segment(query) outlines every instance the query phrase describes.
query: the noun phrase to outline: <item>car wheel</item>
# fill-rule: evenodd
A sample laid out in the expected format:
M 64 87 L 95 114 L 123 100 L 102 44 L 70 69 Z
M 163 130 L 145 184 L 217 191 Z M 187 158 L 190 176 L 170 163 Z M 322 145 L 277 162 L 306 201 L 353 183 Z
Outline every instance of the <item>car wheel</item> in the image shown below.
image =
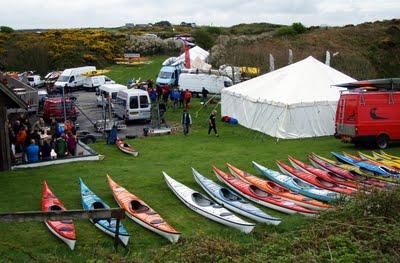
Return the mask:
M 386 149 L 388 147 L 389 141 L 389 137 L 387 135 L 383 134 L 378 136 L 376 141 L 377 145 L 380 149 Z

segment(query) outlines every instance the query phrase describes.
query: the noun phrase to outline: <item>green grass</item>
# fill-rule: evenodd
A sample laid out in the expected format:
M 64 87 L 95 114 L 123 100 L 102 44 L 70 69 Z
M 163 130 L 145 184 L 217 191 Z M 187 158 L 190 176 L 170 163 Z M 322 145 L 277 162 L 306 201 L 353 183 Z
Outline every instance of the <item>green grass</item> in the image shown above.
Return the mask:
M 37 261 L 90 262 L 94 260 L 111 261 L 131 260 L 140 261 L 180 261 L 215 261 L 224 259 L 230 261 L 241 253 L 249 253 L 258 247 L 267 246 L 265 242 L 285 233 L 287 240 L 287 255 L 290 256 L 290 244 L 296 240 L 296 231 L 305 229 L 314 221 L 300 216 L 288 216 L 262 207 L 265 212 L 283 219 L 283 223 L 277 227 L 259 224 L 251 234 L 247 235 L 209 220 L 195 213 L 182 204 L 166 185 L 160 172 L 165 171 L 172 177 L 192 188 L 203 192 L 193 179 L 190 168 L 194 167 L 204 175 L 212 179 L 217 180 L 211 171 L 211 164 L 225 170 L 224 164 L 228 161 L 236 166 L 252 173 L 257 174 L 250 164 L 252 160 L 276 169 L 274 163 L 276 159 L 285 160 L 288 153 L 305 161 L 307 153 L 314 152 L 326 156 L 333 150 L 354 152 L 354 148 L 348 144 L 343 144 L 332 137 L 327 137 L 296 140 L 277 140 L 239 126 L 234 126 L 218 122 L 219 138 L 207 135 L 207 119 L 212 107 L 202 110 L 196 119 L 195 113 L 200 107 L 199 101 L 194 99 L 191 111 L 194 123 L 189 135 L 185 137 L 180 132 L 172 136 L 151 137 L 129 140 L 140 152 L 139 157 L 135 158 L 124 154 L 115 147 L 100 141 L 92 145 L 95 150 L 106 156 L 105 160 L 97 162 L 86 162 L 0 173 L 0 212 L 40 210 L 42 182 L 46 180 L 53 191 L 69 209 L 81 209 L 78 180 L 80 176 L 91 189 L 113 207 L 117 207 L 106 181 L 106 174 L 110 174 L 115 181 L 143 199 L 169 223 L 183 234 L 179 244 L 171 245 L 165 239 L 142 228 L 128 219 L 122 221 L 132 235 L 128 252 L 121 249 L 115 254 L 113 250 L 113 240 L 102 233 L 85 220 L 76 221 L 78 239 L 75 251 L 71 251 L 51 234 L 42 222 L 0 224 L 0 259 L 17 262 L 37 260 Z M 110 76 L 122 81 L 131 74 L 137 74 L 131 68 L 113 67 Z M 181 111 L 169 110 L 165 118 L 171 123 L 178 123 Z M 400 150 L 397 146 L 389 151 L 399 155 Z M 256 257 L 260 260 L 267 255 L 261 251 Z M 142 69 L 152 75 L 152 70 Z
M 113 65 L 107 68 L 107 69 L 111 70 L 107 75 L 112 79 L 117 82 L 125 85 L 129 79 L 136 79 L 141 78 L 141 81 L 145 81 L 149 79 L 153 79 L 155 81 L 159 71 L 161 67 L 162 62 L 168 57 L 166 56 L 155 56 L 150 58 L 150 62 L 149 64 L 129 66 L 123 65 Z

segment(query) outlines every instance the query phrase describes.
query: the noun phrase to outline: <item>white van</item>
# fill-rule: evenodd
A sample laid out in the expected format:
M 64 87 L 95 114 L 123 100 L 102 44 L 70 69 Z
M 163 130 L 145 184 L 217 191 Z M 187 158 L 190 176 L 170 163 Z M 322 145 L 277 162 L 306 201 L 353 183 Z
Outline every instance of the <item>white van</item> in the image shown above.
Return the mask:
M 54 85 L 58 88 L 66 87 L 70 90 L 74 90 L 78 88 L 83 86 L 85 81 L 87 77 L 82 75 L 83 74 L 89 71 L 95 71 L 97 67 L 91 66 L 85 66 L 83 67 L 82 67 L 66 69 L 63 71 Z
M 108 104 L 109 98 L 110 98 L 112 103 L 116 100 L 118 92 L 122 90 L 127 90 L 127 86 L 126 86 L 119 84 L 104 84 L 99 87 L 99 95 L 98 95 L 96 100 L 97 104 L 97 106 L 101 106 L 101 107 Z
M 99 75 L 101 76 L 97 76 L 87 77 L 83 85 L 86 91 L 95 91 L 97 87 L 98 87 L 105 84 L 113 84 L 117 83 L 108 77 L 103 75 Z
M 190 91 L 194 93 L 201 93 L 203 87 L 207 89 L 209 93 L 216 94 L 220 94 L 222 89 L 234 85 L 231 79 L 225 76 L 221 76 L 210 74 L 205 74 L 201 73 L 197 74 L 193 73 L 181 73 L 179 77 L 179 84 L 180 88 L 184 90 L 188 89 Z
M 27 77 L 28 84 L 32 87 L 38 88 L 44 86 L 45 82 L 45 81 L 41 79 L 40 75 L 32 75 Z
M 114 112 L 116 116 L 126 121 L 133 120 L 151 120 L 151 105 L 149 96 L 148 92 L 140 89 L 130 89 L 124 90 L 118 92 L 116 101 L 114 107 Z

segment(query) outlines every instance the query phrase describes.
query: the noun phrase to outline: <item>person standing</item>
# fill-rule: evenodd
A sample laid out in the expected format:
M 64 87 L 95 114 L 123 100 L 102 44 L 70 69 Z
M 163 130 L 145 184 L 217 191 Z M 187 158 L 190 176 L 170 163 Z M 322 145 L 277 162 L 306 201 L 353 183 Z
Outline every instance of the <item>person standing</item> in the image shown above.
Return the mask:
M 218 137 L 219 137 L 216 127 L 216 117 L 217 111 L 215 110 L 213 110 L 209 118 L 209 126 L 208 133 L 210 136 L 211 130 L 214 130 L 215 136 Z
M 206 107 L 207 98 L 209 91 L 204 87 L 202 87 L 202 89 L 201 94 L 202 92 L 202 97 L 203 107 Z
M 192 96 L 192 94 L 187 88 L 184 93 L 184 97 L 185 109 L 188 109 L 190 105 L 190 103 Z
M 26 152 L 28 163 L 38 162 L 39 160 L 39 146 L 35 144 L 35 140 L 33 139 L 30 140 L 30 145 L 26 148 Z
M 76 152 L 77 140 L 75 136 L 75 135 L 72 134 L 72 132 L 68 132 L 67 140 L 67 144 L 69 155 L 74 156 L 75 156 Z
M 51 151 L 52 149 L 47 140 L 45 139 L 41 148 L 41 157 L 43 161 L 46 161 L 51 159 Z
M 64 137 L 64 132 L 61 136 L 56 139 L 55 145 L 55 149 L 54 149 L 57 155 L 57 158 L 61 158 L 65 157 L 68 153 L 67 143 L 66 142 L 63 137 Z
M 182 117 L 182 121 L 181 121 L 183 128 L 183 133 L 185 136 L 188 135 L 189 131 L 189 127 L 190 127 L 192 123 L 192 119 L 190 113 L 185 109 L 184 109 Z

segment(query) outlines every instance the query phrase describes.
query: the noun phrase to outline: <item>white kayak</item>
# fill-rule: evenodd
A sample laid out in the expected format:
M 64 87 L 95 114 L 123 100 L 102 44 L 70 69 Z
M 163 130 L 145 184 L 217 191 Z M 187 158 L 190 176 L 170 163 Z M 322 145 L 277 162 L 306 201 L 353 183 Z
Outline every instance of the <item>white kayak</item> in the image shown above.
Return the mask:
M 258 222 L 270 224 L 277 225 L 281 223 L 280 219 L 269 215 L 245 200 L 230 189 L 223 187 L 211 180 L 203 176 L 196 170 L 193 167 L 192 170 L 193 174 L 196 181 L 216 202 L 232 211 L 249 218 L 254 220 Z
M 208 218 L 217 222 L 237 229 L 245 233 L 250 233 L 256 225 L 254 223 L 250 223 L 245 221 L 233 214 L 223 207 L 213 201 L 204 195 L 184 185 L 173 179 L 164 172 L 163 171 L 164 178 L 168 186 L 179 199 L 187 206 L 194 211 Z

